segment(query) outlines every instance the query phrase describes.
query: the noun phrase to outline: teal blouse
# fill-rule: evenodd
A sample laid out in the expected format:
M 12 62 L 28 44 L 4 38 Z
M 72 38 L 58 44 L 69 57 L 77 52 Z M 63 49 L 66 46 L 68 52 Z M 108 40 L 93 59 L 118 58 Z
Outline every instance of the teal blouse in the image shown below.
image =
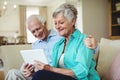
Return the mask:
M 69 40 L 67 47 L 66 45 L 66 49 L 64 53 L 65 54 L 64 57 L 64 64 L 65 68 L 70 69 L 74 72 L 75 75 L 77 80 L 100 80 L 99 76 L 96 70 L 95 69 L 96 63 L 93 57 L 94 55 L 94 50 L 87 48 L 85 44 L 84 43 L 84 39 L 88 36 L 84 34 L 82 34 L 77 28 L 74 33 L 70 36 L 70 42 Z M 62 54 L 64 48 L 65 38 L 63 38 L 58 42 L 56 43 L 53 49 L 52 58 L 53 63 L 52 64 L 53 67 L 59 67 L 59 60 Z

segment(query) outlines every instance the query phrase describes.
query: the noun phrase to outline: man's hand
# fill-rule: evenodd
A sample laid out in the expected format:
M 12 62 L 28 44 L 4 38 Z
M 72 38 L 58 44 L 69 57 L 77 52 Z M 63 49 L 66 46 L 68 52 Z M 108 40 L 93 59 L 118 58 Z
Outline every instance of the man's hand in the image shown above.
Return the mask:
M 30 64 L 26 63 L 24 66 L 23 71 L 22 70 L 23 75 L 27 78 L 32 76 L 34 72 L 34 66 Z
M 93 36 L 89 35 L 85 40 L 86 41 L 84 41 L 87 47 L 91 49 L 96 49 L 97 45 L 98 47 L 98 42 L 97 41 Z

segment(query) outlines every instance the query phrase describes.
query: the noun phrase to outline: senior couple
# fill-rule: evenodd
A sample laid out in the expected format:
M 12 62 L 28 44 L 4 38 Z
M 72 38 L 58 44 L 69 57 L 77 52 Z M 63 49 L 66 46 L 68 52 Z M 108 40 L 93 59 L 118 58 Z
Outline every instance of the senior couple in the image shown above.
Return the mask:
M 90 35 L 90 37 L 82 33 L 77 29 L 76 29 L 75 25 L 77 17 L 77 13 L 78 14 L 76 9 L 73 5 L 66 3 L 65 3 L 61 5 L 54 11 L 52 16 L 53 16 L 55 27 L 57 31 L 56 33 L 54 30 L 48 30 L 47 28 L 45 19 L 42 17 L 37 15 L 33 15 L 28 18 L 27 20 L 27 24 L 28 28 L 37 39 L 38 37 L 38 40 L 34 43 L 32 45 L 32 49 L 44 49 L 46 55 L 49 62 L 49 64 L 45 64 L 39 61 L 34 60 L 35 64 L 33 65 L 26 63 L 23 64 L 20 70 L 13 69 L 9 71 L 6 77 L 6 80 L 100 80 L 100 78 L 96 70 L 95 69 L 96 63 L 94 59 L 94 53 L 95 53 L 94 49 L 96 48 L 97 44 L 96 40 L 92 37 Z M 36 68 L 39 71 L 35 71 Z

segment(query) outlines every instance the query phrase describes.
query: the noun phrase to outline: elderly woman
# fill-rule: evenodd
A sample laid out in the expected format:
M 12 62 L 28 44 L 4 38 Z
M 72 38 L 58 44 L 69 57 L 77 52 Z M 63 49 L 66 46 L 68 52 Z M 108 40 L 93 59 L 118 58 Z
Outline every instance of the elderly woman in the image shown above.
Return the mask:
M 55 27 L 60 35 L 64 37 L 60 40 L 60 41 L 56 43 L 53 49 L 52 58 L 53 63 L 52 66 L 44 64 L 44 63 L 37 61 L 35 61 L 35 66 L 39 71 L 36 72 L 33 76 L 32 80 L 100 80 L 99 76 L 96 70 L 95 69 L 96 63 L 93 57 L 94 53 L 94 50 L 87 48 L 84 43 L 84 39 L 88 36 L 84 34 L 82 34 L 77 28 L 76 30 L 75 25 L 77 17 L 77 12 L 76 8 L 72 5 L 70 4 L 64 3 L 54 11 L 53 15 L 55 26 Z

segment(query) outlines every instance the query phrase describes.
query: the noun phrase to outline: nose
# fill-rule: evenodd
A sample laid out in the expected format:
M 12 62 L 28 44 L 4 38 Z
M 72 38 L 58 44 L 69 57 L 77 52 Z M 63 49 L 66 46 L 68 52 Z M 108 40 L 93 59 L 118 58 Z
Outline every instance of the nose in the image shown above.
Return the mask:
M 55 26 L 56 29 L 59 29 L 60 27 L 59 23 L 58 25 L 57 23 Z
M 38 38 L 39 32 L 37 30 L 36 30 L 34 34 L 36 38 L 37 36 Z

